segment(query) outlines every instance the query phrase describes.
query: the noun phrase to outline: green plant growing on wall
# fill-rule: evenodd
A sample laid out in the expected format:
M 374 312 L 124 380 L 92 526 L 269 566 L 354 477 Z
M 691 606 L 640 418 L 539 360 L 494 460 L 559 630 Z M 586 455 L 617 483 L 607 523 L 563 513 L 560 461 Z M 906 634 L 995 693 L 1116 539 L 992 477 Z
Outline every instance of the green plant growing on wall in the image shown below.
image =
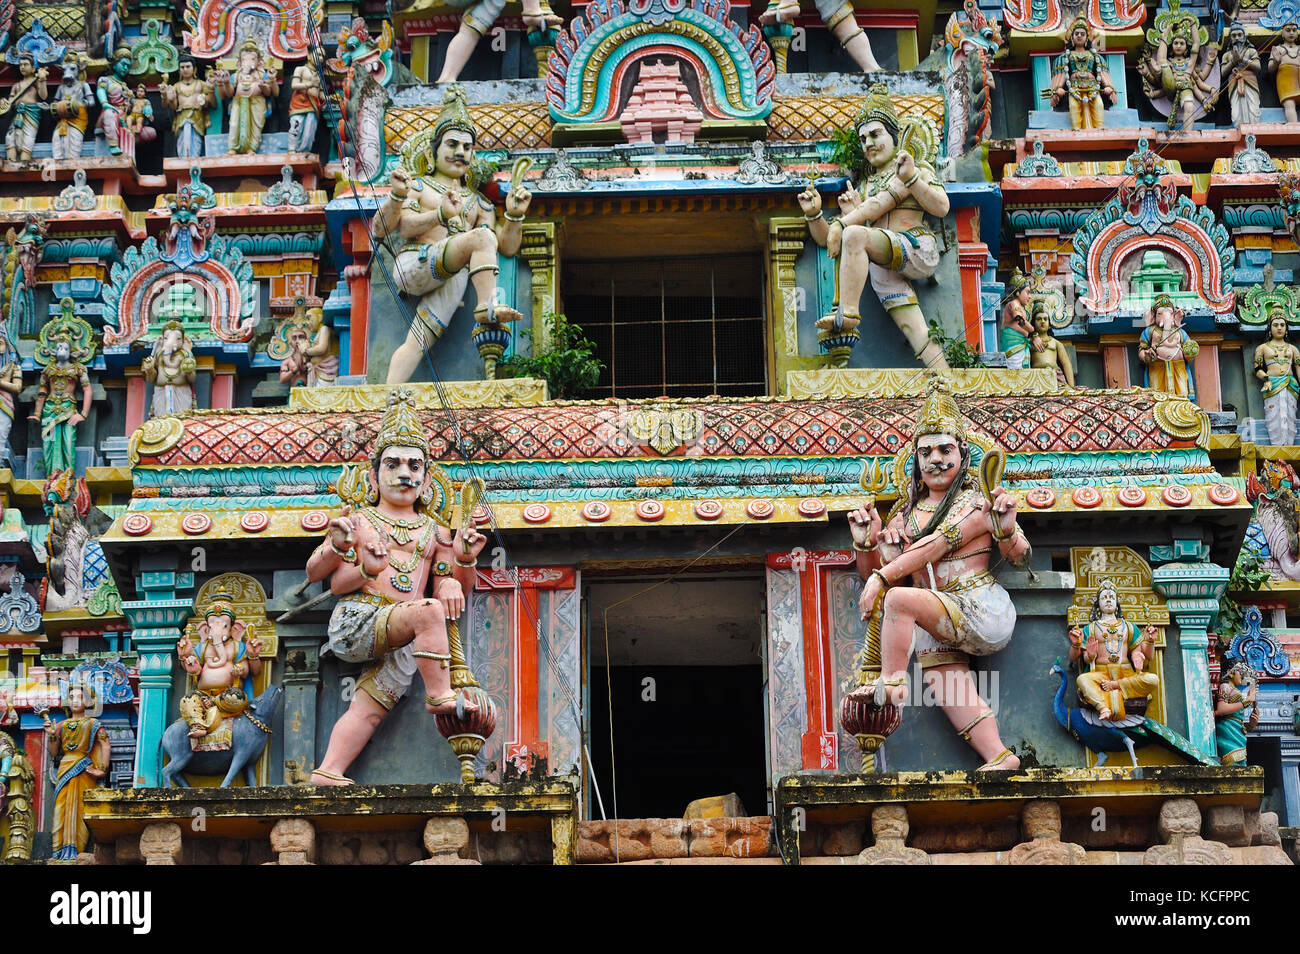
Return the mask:
M 521 332 L 533 341 L 534 347 L 532 356 L 514 355 L 497 366 L 497 377 L 540 377 L 546 380 L 550 397 L 554 399 L 567 399 L 576 397 L 595 386 L 604 367 L 603 363 L 595 356 L 595 344 L 588 339 L 578 325 L 569 321 L 565 315 L 551 312 L 544 315 L 543 320 L 547 333 L 547 344 L 539 348 L 531 330 Z
M 951 368 L 971 368 L 979 366 L 979 353 L 971 349 L 965 341 L 948 336 L 935 320 L 930 320 L 929 325 L 929 338 L 943 350 L 945 358 Z
M 1244 623 L 1244 610 L 1230 594 L 1239 594 L 1259 591 L 1268 581 L 1270 575 L 1255 551 L 1243 549 L 1239 555 L 1220 603 L 1219 611 L 1214 628 L 1220 643 L 1226 647 L 1233 637 L 1242 630 Z
M 858 173 L 866 164 L 866 159 L 856 130 L 851 128 L 842 128 L 834 131 L 831 137 L 833 148 L 831 154 L 831 160 L 847 171 L 850 175 Z

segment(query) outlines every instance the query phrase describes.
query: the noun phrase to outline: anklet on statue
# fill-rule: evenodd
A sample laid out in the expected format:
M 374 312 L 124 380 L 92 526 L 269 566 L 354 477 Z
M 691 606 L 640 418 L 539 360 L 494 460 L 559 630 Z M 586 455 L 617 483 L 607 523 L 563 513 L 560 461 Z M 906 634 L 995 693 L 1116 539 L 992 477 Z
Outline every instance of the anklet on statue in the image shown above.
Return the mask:
M 977 771 L 990 771 L 995 770 L 1008 758 L 1015 754 L 1007 747 L 994 759 L 981 766 Z
M 330 780 L 346 784 L 355 784 L 354 780 L 341 775 L 317 769 L 312 771 L 311 775 L 318 775 Z
M 457 695 L 453 693 L 447 696 L 439 697 L 425 696 L 425 704 L 433 707 L 456 701 Z
M 981 721 L 994 715 L 992 709 L 987 709 L 981 713 L 968 723 L 965 728 L 959 730 L 959 736 L 969 742 L 971 732 Z
M 485 271 L 490 271 L 494 274 L 499 274 L 499 266 L 490 264 L 488 265 L 482 265 L 469 269 L 468 277 L 472 279 L 475 274 Z
M 438 660 L 442 669 L 447 669 L 451 658 L 450 654 L 441 654 L 425 651 L 413 651 L 412 656 L 418 658 L 425 658 Z

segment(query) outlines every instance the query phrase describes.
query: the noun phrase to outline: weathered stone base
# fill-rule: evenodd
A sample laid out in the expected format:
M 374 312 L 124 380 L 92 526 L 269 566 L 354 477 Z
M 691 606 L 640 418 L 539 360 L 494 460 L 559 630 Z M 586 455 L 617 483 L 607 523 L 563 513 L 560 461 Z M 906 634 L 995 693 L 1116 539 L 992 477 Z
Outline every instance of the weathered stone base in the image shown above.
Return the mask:
M 676 862 L 728 859 L 762 859 L 779 856 L 772 838 L 772 820 L 770 816 L 678 819 L 623 819 L 603 821 L 584 821 L 578 823 L 577 859 L 578 863 L 623 863 L 647 861 Z
M 1281 846 L 1276 815 L 1257 810 L 1263 793 L 1263 769 L 1173 766 L 1138 769 L 1032 769 L 1010 775 L 991 773 L 899 773 L 880 775 L 805 775 L 782 778 L 777 787 L 778 821 L 787 862 L 819 864 L 1292 864 Z
M 377 786 L 96 790 L 86 794 L 86 819 L 95 840 L 95 864 L 296 864 L 353 865 L 420 864 L 573 864 L 577 802 L 574 786 L 566 780 L 536 782 Z

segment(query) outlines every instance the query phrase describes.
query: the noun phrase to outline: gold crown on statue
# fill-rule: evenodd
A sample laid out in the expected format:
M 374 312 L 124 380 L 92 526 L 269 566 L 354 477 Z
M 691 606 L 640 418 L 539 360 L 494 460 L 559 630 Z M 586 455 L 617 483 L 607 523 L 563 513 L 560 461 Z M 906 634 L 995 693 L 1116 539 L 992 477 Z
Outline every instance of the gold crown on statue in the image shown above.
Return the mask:
M 899 120 L 886 86 L 877 82 L 870 87 L 862 107 L 854 121 L 854 129 L 858 129 L 865 124 L 875 121 L 881 122 L 897 140 Z
M 1080 28 L 1084 29 L 1090 41 L 1093 39 L 1093 30 L 1091 24 L 1084 16 L 1081 15 L 1076 17 L 1070 26 L 1066 36 L 1072 36 L 1075 30 Z
M 237 620 L 237 613 L 233 604 L 233 598 L 229 593 L 221 592 L 212 596 L 204 616 L 205 619 L 213 616 L 224 615 L 230 618 L 232 622 Z
M 938 377 L 931 383 L 929 393 L 918 417 L 913 434 L 914 441 L 924 436 L 939 434 L 951 435 L 962 441 L 967 439 L 960 411 L 944 380 Z
M 1160 293 L 1153 298 L 1151 306 L 1152 313 L 1162 308 L 1176 309 L 1176 306 L 1170 295 L 1164 293 Z
M 372 456 L 377 460 L 386 448 L 398 446 L 419 448 L 427 458 L 430 452 L 429 443 L 422 424 L 418 416 L 412 408 L 413 395 L 409 388 L 399 388 L 390 393 L 388 399 L 388 408 L 383 417 Z
M 1007 284 L 1006 298 L 1011 298 L 1018 294 L 1028 283 L 1029 279 L 1023 272 L 1019 266 L 1015 266 Z
M 457 84 L 450 84 L 445 91 L 442 106 L 434 126 L 433 137 L 435 141 L 448 130 L 456 129 L 467 132 L 477 140 L 477 133 L 463 92 Z

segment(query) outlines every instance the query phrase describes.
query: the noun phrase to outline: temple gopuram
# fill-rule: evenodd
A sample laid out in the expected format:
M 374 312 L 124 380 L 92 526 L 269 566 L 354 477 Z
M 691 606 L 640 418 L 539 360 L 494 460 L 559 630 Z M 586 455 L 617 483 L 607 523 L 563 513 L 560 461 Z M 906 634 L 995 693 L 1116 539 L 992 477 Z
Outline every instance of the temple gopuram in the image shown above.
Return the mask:
M 1293 0 L 879 0 L 121 0 L 104 3 L 0 1 L 0 723 L 0 858 L 37 865 L 734 864 L 738 865 L 1295 865 L 1300 816 L 1300 9 Z

